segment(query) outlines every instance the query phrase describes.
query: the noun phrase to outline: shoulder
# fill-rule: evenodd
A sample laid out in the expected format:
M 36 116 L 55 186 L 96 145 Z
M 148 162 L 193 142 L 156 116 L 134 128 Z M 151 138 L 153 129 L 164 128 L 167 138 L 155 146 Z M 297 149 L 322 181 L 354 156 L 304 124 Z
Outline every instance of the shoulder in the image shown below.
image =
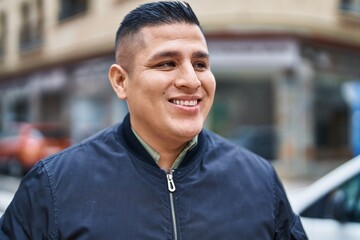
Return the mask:
M 40 166 L 51 176 L 67 172 L 75 174 L 79 172 L 90 171 L 100 162 L 105 159 L 109 159 L 112 154 L 117 153 L 123 153 L 126 151 L 121 151 L 122 147 L 121 141 L 119 141 L 117 131 L 119 124 L 118 124 L 106 129 L 105 129 L 82 141 L 56 154 L 50 156 L 40 161 L 37 168 Z
M 276 172 L 271 163 L 254 153 L 225 139 L 218 135 L 208 131 L 203 133 L 205 134 L 208 142 L 207 149 L 203 161 L 207 169 L 213 172 L 218 176 L 227 176 L 231 175 L 232 182 L 241 186 L 249 186 L 248 191 L 254 193 L 254 196 L 265 197 L 276 201 L 284 196 L 278 192 L 282 192 L 282 186 Z
M 241 146 L 234 143 L 215 133 L 208 130 L 203 130 L 204 139 L 207 143 L 207 154 L 213 157 L 214 160 L 218 159 L 221 164 L 228 164 L 231 166 L 236 166 L 241 167 L 241 171 L 255 171 L 259 174 L 263 172 L 269 174 L 273 174 L 274 169 L 269 161 Z
M 58 153 L 48 157 L 42 160 L 45 165 L 59 160 L 66 161 L 66 159 L 69 161 L 78 161 L 84 158 L 88 158 L 94 155 L 100 155 L 107 152 L 111 152 L 113 148 L 119 147 L 116 145 L 120 145 L 120 141 L 118 141 L 117 131 L 119 124 L 113 126 L 103 130 L 76 144 Z
M 293 213 L 281 180 L 270 162 L 240 146 L 236 145 L 216 134 L 205 130 L 204 134 L 208 144 L 207 154 L 206 158 L 213 167 L 208 169 L 213 169 L 219 173 L 219 171 L 232 176 L 232 181 L 240 183 L 241 186 L 247 186 L 247 193 L 251 195 L 254 202 L 258 199 L 267 199 L 267 203 L 271 203 L 272 212 L 274 219 L 275 231 L 276 239 L 287 239 L 299 235 L 299 239 L 307 239 L 300 222 L 297 216 Z

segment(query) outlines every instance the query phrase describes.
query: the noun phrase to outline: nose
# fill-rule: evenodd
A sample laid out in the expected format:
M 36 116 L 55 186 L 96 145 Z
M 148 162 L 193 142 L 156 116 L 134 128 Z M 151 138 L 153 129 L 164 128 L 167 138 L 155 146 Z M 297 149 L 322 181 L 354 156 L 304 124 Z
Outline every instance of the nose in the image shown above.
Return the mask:
M 184 88 L 191 89 L 195 90 L 199 88 L 201 84 L 201 82 L 198 78 L 197 74 L 192 64 L 190 63 L 186 64 L 185 64 L 180 68 L 179 75 L 176 81 L 175 82 L 175 86 L 179 88 Z

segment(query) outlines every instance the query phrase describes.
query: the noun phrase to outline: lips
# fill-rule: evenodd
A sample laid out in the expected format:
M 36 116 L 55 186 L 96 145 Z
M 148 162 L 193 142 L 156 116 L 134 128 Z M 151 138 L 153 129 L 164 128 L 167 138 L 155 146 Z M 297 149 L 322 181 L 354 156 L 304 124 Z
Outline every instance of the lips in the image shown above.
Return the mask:
M 174 99 L 170 100 L 170 102 L 176 105 L 191 107 L 198 105 L 199 101 L 198 99 L 194 100 L 185 100 Z

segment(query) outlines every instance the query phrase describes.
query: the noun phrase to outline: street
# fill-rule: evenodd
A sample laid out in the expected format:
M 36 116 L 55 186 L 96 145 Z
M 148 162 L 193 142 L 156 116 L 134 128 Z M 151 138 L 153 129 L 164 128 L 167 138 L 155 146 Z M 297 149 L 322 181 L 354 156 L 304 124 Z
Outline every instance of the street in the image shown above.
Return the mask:
M 12 199 L 15 192 L 20 182 L 20 178 L 13 177 L 2 175 L 0 175 L 0 216 L 1 216 Z
M 0 174 L 0 191 L 5 191 L 14 193 L 18 187 L 19 184 L 21 179 L 20 178 L 8 176 Z

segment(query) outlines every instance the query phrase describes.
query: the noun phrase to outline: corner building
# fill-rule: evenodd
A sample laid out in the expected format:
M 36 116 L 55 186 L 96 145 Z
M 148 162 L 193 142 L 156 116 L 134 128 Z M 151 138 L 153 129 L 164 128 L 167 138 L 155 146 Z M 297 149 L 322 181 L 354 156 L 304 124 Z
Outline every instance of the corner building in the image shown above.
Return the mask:
M 310 176 L 317 175 L 352 157 L 351 136 L 353 130 L 351 123 L 351 107 L 346 100 L 344 85 L 360 79 L 360 0 L 282 1 L 278 0 L 260 1 L 231 0 L 219 1 L 189 1 L 200 20 L 207 39 L 211 57 L 212 69 L 217 80 L 217 92 L 213 108 L 206 123 L 207 127 L 239 144 L 247 147 L 273 162 L 279 169 L 281 175 L 296 176 Z M 59 122 L 67 126 L 73 140 L 77 142 L 93 133 L 118 121 L 127 113 L 126 103 L 119 101 L 113 93 L 107 78 L 108 67 L 114 62 L 114 38 L 115 32 L 124 15 L 139 4 L 148 1 L 122 0 L 2 0 L 0 6 L 0 131 L 13 121 L 46 122 Z

